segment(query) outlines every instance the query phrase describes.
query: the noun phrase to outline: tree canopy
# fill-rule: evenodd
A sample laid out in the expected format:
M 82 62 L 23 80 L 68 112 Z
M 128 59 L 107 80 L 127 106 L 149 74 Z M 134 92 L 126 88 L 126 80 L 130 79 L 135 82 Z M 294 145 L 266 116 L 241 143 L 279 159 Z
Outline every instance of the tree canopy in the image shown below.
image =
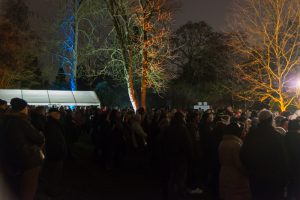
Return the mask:
M 240 98 L 247 101 L 259 101 L 274 104 L 282 111 L 284 111 L 295 102 L 297 94 L 298 86 L 296 85 L 298 78 L 300 59 L 299 55 L 300 39 L 300 2 L 297 0 L 246 0 L 241 2 L 237 2 L 234 8 L 231 24 L 232 37 L 229 43 L 234 50 L 233 63 L 236 80 L 240 90 L 236 91 L 235 95 Z
M 28 20 L 29 10 L 26 4 L 21 0 L 2 1 L 3 14 L 0 17 L 0 88 L 7 88 L 22 87 L 27 88 L 36 88 L 40 86 L 41 82 L 40 76 L 41 72 L 38 66 L 36 53 L 38 52 L 36 36 L 30 29 Z

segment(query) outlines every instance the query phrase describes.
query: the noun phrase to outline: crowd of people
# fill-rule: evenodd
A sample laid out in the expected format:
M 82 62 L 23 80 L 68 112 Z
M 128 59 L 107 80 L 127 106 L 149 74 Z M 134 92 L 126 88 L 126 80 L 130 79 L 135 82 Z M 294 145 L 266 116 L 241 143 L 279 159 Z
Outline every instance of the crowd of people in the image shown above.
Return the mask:
M 50 196 L 58 193 L 58 185 L 63 173 L 63 166 L 65 159 L 71 157 L 74 146 L 81 134 L 90 136 L 94 149 L 94 156 L 100 160 L 106 170 L 112 170 L 122 166 L 123 158 L 127 155 L 133 155 L 137 159 L 148 159 L 157 164 L 162 188 L 162 198 L 166 200 L 186 199 L 189 194 L 202 193 L 209 193 L 209 199 L 234 200 L 263 200 L 300 199 L 300 120 L 296 112 L 293 116 L 290 112 L 274 113 L 265 109 L 258 112 L 252 111 L 233 110 L 230 106 L 224 109 L 216 111 L 210 109 L 206 111 L 198 110 L 189 111 L 164 109 L 153 109 L 147 112 L 142 107 L 135 112 L 129 109 L 83 108 L 68 109 L 64 108 L 29 107 L 26 101 L 17 97 L 11 100 L 9 109 L 6 101 L 0 99 L 0 162 L 1 172 L 9 188 L 16 197 L 23 200 L 33 200 L 39 184 L 44 183 L 45 192 Z

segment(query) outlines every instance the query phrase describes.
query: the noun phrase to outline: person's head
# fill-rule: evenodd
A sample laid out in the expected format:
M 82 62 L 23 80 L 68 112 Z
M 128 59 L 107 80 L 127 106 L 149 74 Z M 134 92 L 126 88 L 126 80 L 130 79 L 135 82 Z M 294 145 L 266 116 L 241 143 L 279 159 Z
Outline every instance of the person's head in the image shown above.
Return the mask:
M 185 117 L 183 113 L 178 111 L 178 112 L 175 113 L 171 121 L 171 124 L 181 124 L 185 123 Z
M 226 111 L 229 113 L 233 113 L 233 107 L 230 105 L 226 107 Z
M 60 120 L 61 114 L 59 110 L 60 109 L 54 108 L 50 108 L 48 112 L 48 115 L 52 118 L 56 120 Z
M 296 132 L 300 131 L 300 120 L 298 119 L 293 119 L 295 120 L 290 120 L 288 124 L 288 132 Z
M 214 121 L 214 114 L 209 112 L 205 112 L 202 116 L 201 120 L 201 124 L 203 124 L 210 123 Z
M 219 114 L 219 120 L 218 121 L 223 123 L 227 125 L 230 124 L 231 117 L 229 115 L 225 115 L 221 114 L 220 116 Z
M 145 109 L 142 107 L 140 107 L 137 111 L 137 113 L 141 115 L 142 117 L 145 113 Z
M 121 114 L 117 109 L 113 109 L 110 116 L 110 121 L 114 123 L 121 120 Z
M 235 112 L 234 116 L 237 120 L 238 119 L 241 117 L 242 113 L 243 113 L 241 109 L 239 109 Z
M 5 110 L 7 109 L 8 105 L 7 106 L 7 101 L 0 99 L 0 109 Z
M 251 111 L 250 119 L 251 117 L 251 119 L 256 118 L 258 117 L 258 113 L 255 111 Z
M 268 125 L 272 126 L 273 122 L 273 113 L 271 111 L 264 109 L 265 110 L 261 110 L 258 114 L 259 124 L 262 125 Z
M 239 137 L 241 137 L 243 133 L 244 127 L 245 126 L 241 123 L 237 122 L 233 122 L 229 124 L 226 128 L 225 134 L 228 135 L 233 135 Z
M 239 119 L 237 120 L 240 122 L 245 123 L 249 118 L 246 113 L 242 113 Z
M 277 127 L 281 127 L 285 129 L 287 132 L 288 128 L 288 123 L 289 123 L 287 118 L 283 116 L 276 116 L 274 119 L 276 128 Z
M 13 100 L 12 98 L 10 102 L 11 106 L 12 112 L 17 113 L 21 113 L 27 115 L 28 115 L 28 106 L 27 102 L 23 99 L 19 98 L 13 98 Z
M 134 120 L 137 122 L 141 123 L 142 119 L 141 115 L 137 113 L 137 115 L 136 113 L 133 117 L 133 121 Z
M 39 106 L 35 108 L 35 113 L 42 116 L 46 116 L 46 111 L 44 106 Z
M 200 121 L 200 116 L 198 112 L 191 112 L 193 113 L 189 113 L 187 119 L 187 120 L 189 123 L 193 123 L 198 124 Z
M 287 118 L 289 118 L 291 114 L 291 112 L 289 111 L 285 111 L 281 113 L 281 115 Z

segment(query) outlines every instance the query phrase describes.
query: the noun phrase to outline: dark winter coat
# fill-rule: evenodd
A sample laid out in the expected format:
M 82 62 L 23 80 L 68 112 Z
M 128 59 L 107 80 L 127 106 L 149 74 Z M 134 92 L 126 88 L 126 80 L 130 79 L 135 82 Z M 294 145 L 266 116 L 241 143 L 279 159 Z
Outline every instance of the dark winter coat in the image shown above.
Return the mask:
M 4 122 L 4 131 L 1 135 L 1 149 L 4 161 L 8 166 L 17 170 L 22 170 L 31 169 L 36 167 L 42 165 L 44 157 L 41 149 L 44 144 L 45 140 L 44 136 L 36 129 L 32 125 L 29 121 L 26 115 L 18 114 L 10 114 L 5 117 Z
M 187 125 L 189 132 L 192 144 L 193 156 L 193 160 L 199 160 L 201 158 L 202 154 L 201 148 L 200 137 L 198 126 L 198 125 L 194 123 L 190 123 Z
M 183 123 L 174 123 L 170 125 L 170 126 L 166 131 L 163 137 L 163 144 L 162 142 L 163 148 L 163 152 L 165 160 L 166 161 L 172 165 L 179 165 L 187 163 L 191 159 L 193 154 L 192 143 L 188 130 L 185 124 Z
M 4 157 L 3 152 L 1 140 L 3 138 L 4 130 L 4 123 L 5 111 L 2 109 L 0 109 L 0 170 L 1 168 L 2 167 L 4 158 L 3 159 L 3 155 Z
M 4 124 L 2 123 L 4 123 L 5 111 L 6 110 L 0 109 L 0 135 L 2 131 L 3 132 L 5 130 L 1 130 L 4 128 Z
M 242 140 L 236 136 L 232 135 L 224 135 L 223 139 L 219 147 L 219 158 L 221 166 L 220 175 L 220 181 L 219 185 L 220 189 L 220 195 L 221 199 L 226 200 L 245 200 L 250 199 L 250 189 L 248 179 L 243 168 L 242 164 L 240 160 L 240 151 L 242 144 Z
M 46 159 L 50 161 L 60 161 L 66 158 L 67 154 L 67 147 L 66 142 L 64 136 L 64 130 L 62 126 L 59 121 L 51 117 L 49 117 L 46 124 L 45 129 L 45 133 L 46 143 L 45 147 L 46 153 Z
M 0 109 L 0 115 L 4 115 L 6 112 L 4 109 Z
M 296 185 L 300 186 L 300 133 L 296 132 L 288 132 L 286 136 L 285 137 L 285 142 L 288 156 L 289 160 L 289 171 L 288 169 L 289 175 L 289 180 L 295 184 L 298 184 Z
M 42 132 L 44 132 L 46 121 L 46 117 L 42 115 L 34 113 L 34 114 L 31 115 L 31 122 L 34 127 L 38 130 Z
M 205 123 L 207 124 L 202 123 L 202 125 L 200 122 L 199 130 L 200 138 L 201 150 L 203 153 L 203 158 L 205 161 L 205 165 L 209 165 L 208 158 L 209 160 L 210 155 L 209 151 L 211 147 L 210 145 L 211 141 L 211 136 L 213 129 L 213 123 Z
M 265 198 L 271 198 L 270 195 L 282 195 L 284 187 L 286 183 L 287 163 L 287 157 L 284 145 L 283 137 L 279 133 L 275 131 L 274 127 L 268 124 L 259 124 L 258 127 L 248 134 L 241 149 L 240 157 L 242 162 L 248 171 L 249 179 L 250 186 L 254 197 L 257 195 L 264 195 Z
M 227 125 L 221 122 L 217 122 L 216 125 L 213 130 L 204 137 L 203 138 L 204 141 L 202 141 L 204 148 L 204 155 L 205 163 L 207 166 L 208 171 L 212 172 L 213 173 L 218 173 L 220 168 L 219 159 L 219 155 L 218 151 L 219 145 L 221 142 Z
M 189 136 L 188 130 L 183 121 L 182 122 L 176 121 L 172 121 L 170 126 L 163 135 L 162 138 L 161 148 L 162 152 L 162 158 L 161 162 L 162 166 L 162 180 L 165 180 L 167 186 L 164 187 L 169 188 L 168 194 L 170 199 L 176 199 L 184 193 L 187 181 L 189 161 L 192 157 L 192 144 L 191 140 Z

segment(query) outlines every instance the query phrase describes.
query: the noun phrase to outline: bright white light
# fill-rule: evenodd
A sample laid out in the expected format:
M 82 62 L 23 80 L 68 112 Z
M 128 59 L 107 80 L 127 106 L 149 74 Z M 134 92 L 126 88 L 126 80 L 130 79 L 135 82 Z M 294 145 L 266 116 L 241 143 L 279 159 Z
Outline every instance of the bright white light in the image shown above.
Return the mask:
M 297 79 L 296 84 L 297 89 L 300 89 L 300 79 Z

